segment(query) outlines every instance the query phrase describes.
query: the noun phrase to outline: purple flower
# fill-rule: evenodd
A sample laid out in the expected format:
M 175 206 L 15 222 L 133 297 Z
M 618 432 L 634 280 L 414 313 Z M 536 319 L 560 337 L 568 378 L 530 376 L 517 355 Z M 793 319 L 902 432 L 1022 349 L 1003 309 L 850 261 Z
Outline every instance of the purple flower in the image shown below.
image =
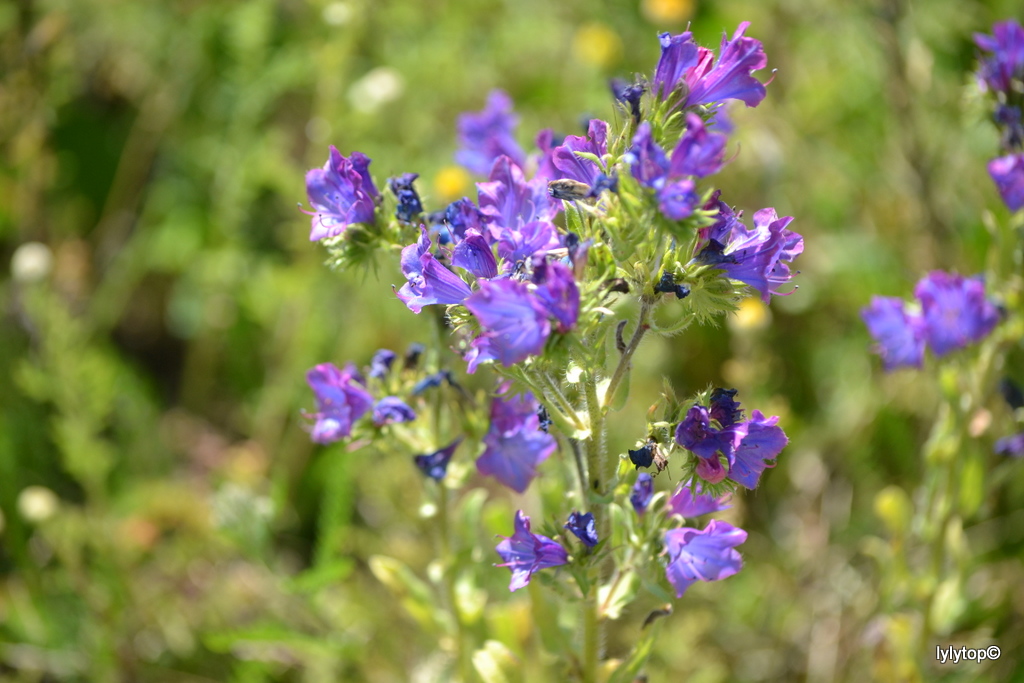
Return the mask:
M 489 94 L 485 109 L 476 113 L 464 113 L 459 116 L 457 125 L 460 148 L 455 155 L 455 161 L 473 172 L 482 175 L 489 173 L 496 159 L 503 155 L 509 157 L 521 167 L 525 160 L 524 152 L 515 140 L 513 133 L 519 119 L 512 113 L 512 103 L 507 94 L 499 90 L 494 90 Z
M 675 590 L 677 599 L 681 597 L 696 580 L 708 581 L 721 580 L 737 573 L 742 567 L 742 559 L 735 547 L 746 541 L 747 532 L 719 520 L 712 520 L 703 531 L 686 527 L 665 531 L 664 542 L 669 561 L 666 567 L 666 577 Z
M 667 502 L 668 515 L 678 515 L 684 517 L 695 517 L 714 512 L 728 509 L 732 506 L 724 504 L 729 498 L 728 494 L 720 498 L 704 493 L 701 482 L 697 481 L 691 486 L 691 482 L 684 482 L 680 484 Z
M 747 230 L 737 216 L 723 203 L 715 197 L 706 208 L 718 207 L 719 215 L 715 224 L 701 231 L 709 240 L 696 256 L 697 261 L 722 268 L 729 278 L 745 283 L 760 293 L 764 302 L 768 303 L 772 294 L 783 294 L 777 289 L 793 277 L 788 264 L 803 252 L 803 236 L 787 229 L 793 217 L 778 217 L 774 209 L 766 208 L 754 213 L 754 230 Z
M 600 158 L 607 154 L 607 138 L 609 127 L 605 121 L 593 119 L 589 123 L 588 134 L 586 138 L 578 136 L 567 136 L 562 145 L 555 148 L 552 154 L 553 164 L 560 173 L 555 178 L 569 178 L 589 185 L 593 184 L 600 173 L 600 168 L 594 162 L 577 156 L 574 152 L 583 152 L 593 154 Z
M 310 240 L 315 241 L 342 234 L 349 225 L 359 223 L 372 223 L 379 194 L 368 171 L 370 159 L 360 152 L 353 152 L 350 158 L 343 157 L 335 147 L 331 146 L 328 160 L 323 168 L 310 170 L 306 175 L 306 184 L 309 201 L 314 210 L 312 215 Z
M 995 306 L 985 298 L 983 279 L 979 276 L 968 278 L 939 271 L 932 271 L 915 286 L 915 296 L 921 301 L 925 340 L 935 354 L 941 356 L 980 340 L 989 334 L 999 321 L 999 313 Z
M 447 446 L 433 453 L 414 456 L 414 462 L 424 475 L 429 477 L 437 481 L 441 481 L 445 475 L 449 463 L 455 450 L 463 439 L 460 437 Z
M 685 418 L 678 425 L 675 434 L 675 441 L 682 447 L 689 450 L 702 459 L 716 459 L 718 452 L 725 456 L 732 463 L 736 449 L 746 435 L 746 423 L 731 424 L 718 428 L 712 425 L 708 408 L 700 405 L 694 405 L 689 410 Z
M 655 96 L 663 100 L 667 100 L 683 79 L 688 70 L 696 66 L 698 62 L 699 53 L 701 49 L 693 41 L 692 33 L 688 31 L 681 34 L 674 36 L 666 32 L 659 35 L 659 39 L 661 46 L 661 53 L 652 82 L 652 91 Z
M 541 352 L 551 332 L 547 309 L 537 297 L 530 293 L 525 283 L 506 279 L 502 280 L 484 280 L 480 282 L 480 288 L 465 300 L 465 306 L 476 316 L 483 330 L 482 338 L 491 358 L 498 360 L 507 367 Z
M 1024 457 L 1024 432 L 1011 436 L 1002 438 L 996 441 L 994 448 L 995 454 L 1011 457 L 1019 458 Z
M 505 399 L 498 397 L 492 401 L 490 428 L 484 438 L 485 451 L 476 461 L 478 471 L 485 476 L 492 476 L 504 485 L 520 493 L 525 491 L 535 476 L 537 466 L 551 455 L 558 446 L 555 438 L 541 430 L 536 401 L 531 394 L 520 394 Z
M 695 114 L 689 113 L 686 118 L 687 127 L 672 154 L 669 166 L 669 176 L 692 176 L 703 178 L 719 172 L 722 168 L 727 136 L 721 133 L 708 132 L 702 119 Z
M 632 174 L 642 185 L 656 189 L 663 185 L 669 171 L 669 162 L 664 151 L 653 140 L 650 123 L 646 121 L 640 124 L 632 141 L 632 146 L 626 157 L 626 161 L 630 164 Z
M 399 398 L 393 396 L 389 396 L 379 400 L 373 407 L 373 422 L 378 427 L 394 423 L 410 422 L 415 419 L 416 415 L 415 411 Z
M 623 105 L 628 107 L 630 113 L 633 118 L 635 123 L 639 124 L 641 116 L 640 103 L 641 98 L 646 90 L 646 87 L 643 82 L 637 82 L 632 84 L 620 79 L 612 79 L 610 85 L 614 98 Z
M 521 167 L 507 156 L 502 156 L 495 161 L 487 182 L 477 182 L 480 211 L 485 220 L 492 224 L 492 230 L 503 228 L 515 229 L 536 221 L 550 221 L 560 209 L 561 203 L 552 201 L 548 194 L 547 181 L 542 178 L 535 178 L 527 183 L 524 177 Z
M 417 382 L 410 393 L 414 396 L 422 395 L 427 389 L 438 387 L 446 380 L 452 386 L 456 385 L 450 370 L 442 370 L 425 377 Z
M 598 542 L 598 538 L 595 520 L 593 514 L 589 512 L 582 514 L 574 511 L 570 513 L 567 523 L 563 526 L 578 537 L 583 544 L 590 548 L 594 547 Z
M 307 381 L 314 393 L 317 404 L 318 412 L 306 416 L 316 420 L 310 436 L 314 442 L 325 444 L 350 436 L 353 423 L 369 411 L 373 402 L 373 397 L 356 381 L 357 373 L 353 365 L 347 365 L 343 372 L 331 363 L 323 363 L 316 366 L 307 372 Z
M 1024 29 L 1015 19 L 994 23 L 992 36 L 978 33 L 974 37 L 975 43 L 982 50 L 993 54 L 987 58 L 982 59 L 977 76 L 982 90 L 987 87 L 999 92 L 1011 93 L 1013 80 L 1024 78 Z
M 469 198 L 465 197 L 450 204 L 445 210 L 445 221 L 448 227 L 452 241 L 458 241 L 464 238 L 468 229 L 484 230 L 484 217 L 477 206 Z
M 675 437 L 678 444 L 699 457 L 695 473 L 706 482 L 718 483 L 727 477 L 750 489 L 755 488 L 763 469 L 774 466 L 774 462 L 789 440 L 778 424 L 778 416 L 768 418 L 755 409 L 750 420 L 743 422 L 740 404 L 734 400 L 735 390 L 715 389 L 711 396 L 710 409 L 695 404 L 677 427 Z M 718 423 L 718 428 L 712 423 L 712 419 Z M 726 459 L 724 465 L 721 456 Z
M 643 515 L 649 505 L 654 492 L 653 477 L 647 473 L 640 473 L 630 493 L 630 501 L 635 511 L 639 515 Z
M 406 173 L 389 179 L 388 184 L 398 203 L 396 210 L 396 217 L 400 222 L 411 223 L 415 217 L 423 213 L 423 207 L 419 196 L 412 183 L 419 177 L 417 173 Z
M 537 286 L 534 293 L 538 299 L 555 319 L 557 324 L 556 329 L 559 333 L 566 333 L 576 326 L 579 314 L 580 294 L 571 269 L 562 263 L 549 263 L 544 257 L 538 257 L 534 259 L 533 281 Z
M 752 76 L 752 72 L 764 68 L 768 63 L 760 40 L 742 36 L 750 22 L 741 22 L 730 40 L 723 35 L 719 57 L 712 68 L 709 56 L 703 55 L 696 66 L 686 72 L 685 79 L 690 91 L 683 106 L 691 106 L 733 99 L 741 100 L 749 107 L 756 107 L 766 96 L 766 86 Z
M 380 379 L 384 378 L 388 373 L 396 357 L 396 353 L 388 349 L 380 349 L 374 355 L 371 360 L 369 372 L 368 373 L 371 378 Z
M 788 438 L 781 428 L 777 426 L 779 418 L 775 416 L 767 418 L 759 411 L 755 409 L 747 423 L 747 432 L 736 450 L 734 459 L 728 471 L 728 478 L 751 490 L 755 488 L 764 469 L 775 466 L 775 460 L 788 443 Z
M 988 171 L 996 185 L 1003 201 L 1011 211 L 1017 211 L 1024 207 L 1024 154 L 1011 154 L 992 160 L 988 165 Z
M 496 550 L 504 562 L 495 566 L 508 567 L 512 573 L 509 589 L 515 591 L 527 585 L 535 572 L 541 569 L 565 565 L 568 561 L 567 552 L 561 545 L 548 537 L 530 532 L 530 518 L 520 510 L 515 515 L 515 531 L 512 537 L 507 537 L 496 545 Z
M 504 268 L 509 269 L 519 262 L 527 260 L 534 256 L 546 254 L 559 246 L 558 232 L 553 224 L 543 221 L 534 221 L 516 229 L 508 228 L 501 228 L 497 230 L 498 236 L 498 254 L 505 262 Z
M 498 274 L 497 262 L 490 244 L 476 229 L 468 229 L 463 238 L 455 247 L 452 256 L 452 264 L 468 271 L 478 278 L 495 278 Z
M 906 366 L 921 367 L 923 359 L 924 343 L 924 322 L 919 314 L 912 314 L 907 311 L 905 302 L 899 298 L 874 296 L 869 307 L 862 309 L 861 315 L 871 335 L 876 342 L 875 351 L 881 356 L 885 370 L 890 371 L 898 367 Z
M 401 268 L 408 282 L 397 291 L 397 296 L 415 313 L 419 313 L 423 306 L 434 304 L 461 304 L 471 293 L 469 286 L 457 275 L 440 263 L 430 252 L 431 242 L 426 228 L 421 227 L 421 237 L 417 243 L 404 248 L 401 257 Z

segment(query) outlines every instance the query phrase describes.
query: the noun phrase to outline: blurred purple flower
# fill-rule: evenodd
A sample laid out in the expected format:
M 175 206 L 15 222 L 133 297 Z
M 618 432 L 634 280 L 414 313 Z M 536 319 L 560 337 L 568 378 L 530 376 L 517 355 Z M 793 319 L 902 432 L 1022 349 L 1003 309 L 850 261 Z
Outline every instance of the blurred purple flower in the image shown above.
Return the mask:
M 408 282 L 397 291 L 397 297 L 415 313 L 420 313 L 424 305 L 439 304 L 461 304 L 471 293 L 469 286 L 457 275 L 445 267 L 430 253 L 431 241 L 426 228 L 421 227 L 421 237 L 417 243 L 403 248 L 401 256 L 401 269 Z
M 414 462 L 424 475 L 437 481 L 441 481 L 445 475 L 447 468 L 455 450 L 463 439 L 460 437 L 447 446 L 433 453 L 414 456 Z
M 306 187 L 309 200 L 314 212 L 305 212 L 312 216 L 310 240 L 315 241 L 342 234 L 349 225 L 359 223 L 372 223 L 379 194 L 368 171 L 370 159 L 360 152 L 353 152 L 350 158 L 343 157 L 335 146 L 331 146 L 329 157 L 323 168 L 310 170 L 306 175 Z
M 576 511 L 572 511 L 569 516 L 568 520 L 564 527 L 578 537 L 583 544 L 590 548 L 594 547 L 598 542 L 598 538 L 594 516 L 591 512 L 582 514 Z
M 501 156 L 495 162 L 490 172 L 488 181 L 477 183 L 480 211 L 485 220 L 491 224 L 493 232 L 502 228 L 516 229 L 536 221 L 551 221 L 561 208 L 561 203 L 552 201 L 548 195 L 547 181 L 542 178 L 536 178 L 528 182 L 524 178 L 521 166 L 507 156 Z
M 590 185 L 594 183 L 601 171 L 596 163 L 578 156 L 574 152 L 583 152 L 593 154 L 600 158 L 607 154 L 607 138 L 609 127 L 607 123 L 598 119 L 592 119 L 589 124 L 587 137 L 576 136 L 572 135 L 566 137 L 562 144 L 554 149 L 552 153 L 553 164 L 559 172 L 554 178 L 569 178 Z
M 982 59 L 977 74 L 981 89 L 989 88 L 995 91 L 1009 94 L 1013 88 L 1012 83 L 1013 79 L 1024 79 L 1024 28 L 1014 19 L 993 24 L 993 35 L 975 33 L 974 38 L 975 44 L 984 51 L 992 54 Z
M 512 537 L 506 537 L 495 547 L 504 562 L 495 566 L 508 567 L 512 573 L 509 589 L 515 591 L 527 585 L 535 572 L 541 569 L 565 565 L 568 561 L 567 552 L 561 545 L 548 537 L 530 532 L 530 518 L 520 510 L 515 515 L 515 531 Z
M 394 352 L 388 349 L 379 349 L 371 359 L 369 373 L 370 378 L 381 379 L 387 375 L 393 363 L 397 356 Z
M 480 323 L 490 356 L 508 367 L 542 351 L 551 331 L 547 310 L 541 301 L 529 291 L 525 283 L 505 279 L 501 280 L 481 280 L 479 289 L 465 300 L 465 305 Z
M 932 271 L 915 286 L 915 296 L 921 301 L 925 340 L 935 354 L 941 356 L 981 340 L 991 332 L 999 321 L 999 311 L 985 296 L 983 279 L 979 276 L 969 278 L 940 271 Z
M 996 454 L 1010 457 L 1019 458 L 1024 457 L 1024 432 L 1018 434 L 998 439 L 993 447 Z
M 1011 211 L 1017 211 L 1024 207 L 1024 154 L 1011 154 L 992 160 L 988 165 L 988 171 L 996 185 L 1003 201 Z
M 640 473 L 630 493 L 630 501 L 635 511 L 639 515 L 643 515 L 649 505 L 654 493 L 653 477 L 647 473 Z
M 512 112 L 512 101 L 504 91 L 492 90 L 488 97 L 485 109 L 479 112 L 469 112 L 461 114 L 458 118 L 457 126 L 460 148 L 455 154 L 455 161 L 473 172 L 482 175 L 488 174 L 491 170 L 495 160 L 504 155 L 512 159 L 517 165 L 522 166 L 525 160 L 524 152 L 515 140 L 514 131 L 518 123 L 518 118 Z
M 924 321 L 919 314 L 908 312 L 904 301 L 895 297 L 872 296 L 871 305 L 861 310 L 861 316 L 876 344 L 874 351 L 881 356 L 886 371 L 905 366 L 921 367 L 923 361 L 924 341 Z
M 702 483 L 698 481 L 691 486 L 691 482 L 687 481 L 680 484 L 667 502 L 667 510 L 669 515 L 678 515 L 684 517 L 696 517 L 713 512 L 729 509 L 731 506 L 724 504 L 729 498 L 728 494 L 718 499 L 711 495 L 703 493 Z
M 402 400 L 393 396 L 389 396 L 379 400 L 373 407 L 373 421 L 375 425 L 379 427 L 389 424 L 407 422 L 413 421 L 416 417 L 415 411 Z
M 534 258 L 533 281 L 537 286 L 534 293 L 557 323 L 556 332 L 565 333 L 574 328 L 578 320 L 580 301 L 580 294 L 571 269 L 562 263 L 549 262 L 543 257 Z
M 311 434 L 312 441 L 325 444 L 345 438 L 351 434 L 353 423 L 369 411 L 373 402 L 373 397 L 356 380 L 358 374 L 354 366 L 350 364 L 342 371 L 329 362 L 315 366 L 307 372 L 307 382 L 315 394 L 318 412 L 305 415 L 315 421 Z
M 734 548 L 747 540 L 747 532 L 719 520 L 712 520 L 704 530 L 685 527 L 665 531 L 664 542 L 669 561 L 666 567 L 666 577 L 675 590 L 677 598 L 681 598 L 688 588 L 698 580 L 707 581 L 721 580 L 737 573 L 742 567 L 742 558 Z
M 478 471 L 485 476 L 492 476 L 504 485 L 520 493 L 524 493 L 536 474 L 536 467 L 553 453 L 557 446 L 555 438 L 540 429 L 540 420 L 537 413 L 538 404 L 531 394 L 519 394 L 507 398 L 497 397 L 491 403 L 491 425 L 484 439 L 485 451 L 476 461 Z
M 635 123 L 639 124 L 641 118 L 640 101 L 646 89 L 644 82 L 629 83 L 621 79 L 611 79 L 610 85 L 614 98 L 623 105 L 629 109 L 630 114 L 633 118 Z

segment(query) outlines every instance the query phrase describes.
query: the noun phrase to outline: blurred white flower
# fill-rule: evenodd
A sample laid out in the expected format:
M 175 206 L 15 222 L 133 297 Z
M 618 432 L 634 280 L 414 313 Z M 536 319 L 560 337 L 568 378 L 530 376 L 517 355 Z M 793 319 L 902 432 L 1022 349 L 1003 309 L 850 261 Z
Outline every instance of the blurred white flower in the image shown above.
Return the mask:
M 371 70 L 361 78 L 352 84 L 348 93 L 348 98 L 352 107 L 360 112 L 369 113 L 377 110 L 383 105 L 400 97 L 404 89 L 404 82 L 399 72 L 391 67 L 382 66 Z
M 40 523 L 50 519 L 57 512 L 59 505 L 59 499 L 53 491 L 45 487 L 39 486 L 29 486 L 22 490 L 18 497 L 17 506 L 19 512 L 26 521 Z
M 11 262 L 11 270 L 13 279 L 19 282 L 28 283 L 37 282 L 47 277 L 52 270 L 53 262 L 53 254 L 47 245 L 37 242 L 30 242 L 20 245 L 14 252 Z

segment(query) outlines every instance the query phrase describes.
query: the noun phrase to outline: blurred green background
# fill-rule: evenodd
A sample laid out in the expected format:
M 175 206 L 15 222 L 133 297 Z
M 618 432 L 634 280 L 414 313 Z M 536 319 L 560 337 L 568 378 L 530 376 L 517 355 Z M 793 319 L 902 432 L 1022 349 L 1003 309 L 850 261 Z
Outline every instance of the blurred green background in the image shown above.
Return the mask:
M 892 484 L 912 492 L 923 468 L 918 453 L 935 413 L 936 389 L 927 372 L 882 375 L 857 311 L 875 294 L 909 297 L 915 280 L 933 267 L 973 274 L 986 268 L 992 221 L 1008 220 L 984 168 L 999 141 L 971 75 L 977 55 L 970 36 L 1021 10 L 1013 1 L 650 0 L 609 2 L 520 0 L 249 1 L 18 0 L 0 5 L 0 303 L 0 681 L 435 681 L 440 647 L 367 567 L 373 554 L 395 556 L 424 576 L 434 550 L 421 508 L 421 478 L 401 452 L 390 459 L 310 444 L 300 413 L 314 404 L 302 375 L 316 362 L 367 362 L 374 349 L 431 340 L 430 316 L 412 316 L 389 290 L 402 279 L 395 262 L 369 273 L 331 273 L 296 203 L 305 201 L 303 173 L 325 161 L 329 144 L 369 154 L 377 181 L 412 170 L 429 211 L 471 192 L 473 179 L 452 166 L 457 114 L 481 108 L 492 87 L 509 92 L 521 117 L 518 138 L 527 147 L 541 127 L 578 135 L 587 116 L 613 117 L 607 79 L 651 72 L 659 54 L 658 31 L 691 29 L 709 47 L 746 19 L 777 73 L 758 109 L 734 109 L 736 158 L 718 178 L 725 200 L 748 212 L 773 205 L 806 240 L 796 295 L 775 298 L 769 311 L 751 303 L 725 325 L 646 343 L 638 353 L 631 407 L 615 416 L 615 448 L 631 447 L 665 375 L 682 396 L 712 384 L 738 387 L 745 407 L 778 415 L 792 442 L 777 466 L 730 514 L 750 531 L 743 572 L 723 583 L 695 586 L 676 607 L 648 667 L 651 681 L 861 681 L 877 675 L 893 632 L 874 550 L 887 530 L 874 511 L 877 492 Z M 1024 649 L 1024 475 L 985 455 L 985 492 L 965 541 L 982 562 L 963 588 L 944 643 L 999 643 L 1004 658 L 988 668 L 933 668 L 929 680 L 1024 680 L 1015 655 Z M 508 574 L 483 553 L 480 570 L 495 598 L 490 628 L 517 652 L 530 652 L 529 600 L 503 595 Z M 488 549 L 520 502 L 493 489 L 476 533 Z M 608 640 L 611 655 L 624 655 L 646 613 L 627 614 Z M 978 431 L 979 453 L 1004 433 Z

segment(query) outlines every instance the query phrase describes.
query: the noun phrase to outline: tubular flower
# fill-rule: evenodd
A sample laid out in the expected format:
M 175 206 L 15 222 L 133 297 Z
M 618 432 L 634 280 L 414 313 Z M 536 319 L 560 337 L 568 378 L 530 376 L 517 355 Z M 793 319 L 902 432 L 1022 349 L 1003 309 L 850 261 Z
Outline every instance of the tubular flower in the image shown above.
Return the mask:
M 934 270 L 920 281 L 915 288 L 915 295 L 921 303 L 925 340 L 935 354 L 941 356 L 984 338 L 993 330 L 999 320 L 998 309 L 985 297 L 983 280 L 980 276 L 969 278 Z
M 431 242 L 426 228 L 421 228 L 421 238 L 416 244 L 405 247 L 402 251 L 401 260 L 401 269 L 408 281 L 396 293 L 399 299 L 414 313 L 419 313 L 424 305 L 439 304 L 461 304 L 471 293 L 469 286 L 457 275 L 449 270 L 430 253 Z
M 512 101 L 502 90 L 492 90 L 488 97 L 485 109 L 475 113 L 464 113 L 459 116 L 457 125 L 460 148 L 455 155 L 456 162 L 473 172 L 482 175 L 489 173 L 496 159 L 504 155 L 512 159 L 517 165 L 522 166 L 525 160 L 523 151 L 514 138 L 514 131 L 518 123 L 518 118 L 512 111 Z
M 306 416 L 315 420 L 311 435 L 312 440 L 317 443 L 326 444 L 345 438 L 351 434 L 353 423 L 369 411 L 373 403 L 373 397 L 357 382 L 357 373 L 353 365 L 347 365 L 343 372 L 331 363 L 324 363 L 316 366 L 307 372 L 307 381 L 315 396 L 318 412 Z
M 492 402 L 490 428 L 484 438 L 485 451 L 476 461 L 478 471 L 485 476 L 492 476 L 504 485 L 520 493 L 524 493 L 536 475 L 536 468 L 552 454 L 557 447 L 555 438 L 542 430 L 537 412 L 537 403 L 531 394 L 519 394 L 506 399 L 497 396 Z
M 360 223 L 372 223 L 379 194 L 368 171 L 370 159 L 360 152 L 353 152 L 350 158 L 343 157 L 335 146 L 331 146 L 329 157 L 323 168 L 310 170 L 306 175 L 306 185 L 309 201 L 314 210 L 312 214 L 310 241 L 316 241 L 342 234 L 349 225 Z
M 669 560 L 666 569 L 666 577 L 675 590 L 677 598 L 681 598 L 688 588 L 697 581 L 717 581 L 736 574 L 742 567 L 742 558 L 734 548 L 747 540 L 747 532 L 719 520 L 712 520 L 704 530 L 685 527 L 665 531 L 664 543 Z
M 668 500 L 666 505 L 669 515 L 676 515 L 684 517 L 694 517 L 727 509 L 731 506 L 725 504 L 728 495 L 719 498 L 703 493 L 702 483 L 698 481 L 691 486 L 691 482 L 684 482 L 679 485 Z
M 887 297 L 873 296 L 870 305 L 861 311 L 861 316 L 876 343 L 875 350 L 881 357 L 886 371 L 905 366 L 921 367 L 923 361 L 924 343 L 924 323 L 919 314 L 909 312 L 904 301 L 896 297 Z
M 1004 203 L 1012 211 L 1017 211 L 1024 207 L 1024 154 L 1011 154 L 992 160 L 988 165 L 988 171 L 994 182 Z
M 414 463 L 424 475 L 440 482 L 445 476 L 447 468 L 455 450 L 463 439 L 460 437 L 447 446 L 432 453 L 414 456 Z
M 504 538 L 496 547 L 496 552 L 501 556 L 503 563 L 494 566 L 508 567 L 512 574 L 509 589 L 515 591 L 527 585 L 535 572 L 541 569 L 565 565 L 568 561 L 567 552 L 561 545 L 548 537 L 530 532 L 530 518 L 520 510 L 516 513 L 514 525 L 515 529 L 513 536 Z

